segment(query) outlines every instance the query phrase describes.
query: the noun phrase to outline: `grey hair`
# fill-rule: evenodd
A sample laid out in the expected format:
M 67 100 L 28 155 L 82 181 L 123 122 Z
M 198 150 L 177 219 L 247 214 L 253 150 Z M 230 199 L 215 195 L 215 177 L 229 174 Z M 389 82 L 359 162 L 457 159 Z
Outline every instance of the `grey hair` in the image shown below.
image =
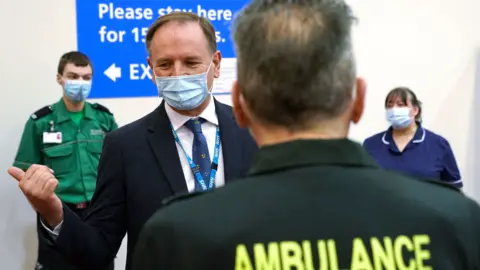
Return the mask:
M 339 116 L 351 102 L 356 76 L 356 70 L 351 38 L 351 26 L 354 20 L 350 7 L 342 0 L 253 0 L 236 16 L 232 31 L 237 57 L 237 77 L 240 91 L 252 112 L 261 122 L 287 127 L 292 130 L 305 129 L 317 122 Z

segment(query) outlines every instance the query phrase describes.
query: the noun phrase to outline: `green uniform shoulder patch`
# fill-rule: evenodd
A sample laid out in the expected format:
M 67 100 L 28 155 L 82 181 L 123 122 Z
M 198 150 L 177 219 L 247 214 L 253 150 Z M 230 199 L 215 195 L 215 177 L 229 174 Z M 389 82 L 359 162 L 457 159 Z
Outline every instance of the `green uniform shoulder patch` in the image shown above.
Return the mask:
M 165 206 L 170 205 L 173 203 L 189 199 L 190 198 L 196 197 L 203 194 L 208 193 L 208 191 L 204 191 L 206 192 L 201 192 L 187 193 L 175 196 L 172 196 L 167 198 L 162 201 L 162 205 Z
M 31 119 L 36 121 L 37 120 L 44 117 L 45 116 L 51 114 L 53 111 L 51 106 L 46 106 L 38 110 L 31 115 Z
M 100 104 L 96 103 L 91 105 L 93 106 L 92 107 L 97 110 L 113 115 L 112 111 L 111 113 L 110 110 L 108 108 Z

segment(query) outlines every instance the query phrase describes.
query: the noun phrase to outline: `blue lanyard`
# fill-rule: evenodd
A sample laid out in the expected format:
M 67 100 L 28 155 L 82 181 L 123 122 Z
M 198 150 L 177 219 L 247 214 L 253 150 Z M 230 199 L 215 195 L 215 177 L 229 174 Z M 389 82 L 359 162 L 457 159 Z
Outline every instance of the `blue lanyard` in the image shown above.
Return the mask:
M 196 180 L 202 189 L 204 191 L 215 188 L 215 179 L 218 166 L 219 153 L 220 145 L 220 134 L 219 129 L 217 126 L 216 133 L 215 146 L 214 150 L 213 159 L 211 167 L 210 179 L 209 180 L 208 187 L 199 170 L 199 167 L 195 164 L 190 156 L 186 152 L 180 141 L 180 140 L 175 130 L 171 124 L 172 132 L 174 136 L 176 142 L 182 150 L 191 168 Z

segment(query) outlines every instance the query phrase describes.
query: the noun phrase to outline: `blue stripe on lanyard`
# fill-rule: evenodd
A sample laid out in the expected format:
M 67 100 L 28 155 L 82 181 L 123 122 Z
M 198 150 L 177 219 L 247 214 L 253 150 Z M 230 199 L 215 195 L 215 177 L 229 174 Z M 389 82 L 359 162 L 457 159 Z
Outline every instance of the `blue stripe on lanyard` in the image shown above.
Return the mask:
M 175 130 L 171 124 L 172 132 L 174 136 L 176 142 L 182 150 L 191 168 L 196 180 L 202 189 L 204 191 L 209 190 L 215 188 L 215 179 L 218 166 L 219 153 L 220 147 L 220 132 L 217 126 L 216 133 L 215 144 L 213 157 L 210 176 L 208 187 L 205 181 L 200 173 L 198 166 L 194 163 L 192 159 L 186 152 Z

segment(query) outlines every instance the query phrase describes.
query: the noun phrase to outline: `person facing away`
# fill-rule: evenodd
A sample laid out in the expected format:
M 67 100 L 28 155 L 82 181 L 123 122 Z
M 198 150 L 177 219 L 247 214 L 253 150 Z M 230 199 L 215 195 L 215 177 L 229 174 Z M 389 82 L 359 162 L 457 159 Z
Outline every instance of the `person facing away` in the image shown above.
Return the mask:
M 386 169 L 402 172 L 423 179 L 428 179 L 440 181 L 458 188 L 463 186 L 460 173 L 455 157 L 448 141 L 443 137 L 424 128 L 422 124 L 422 105 L 413 91 L 405 87 L 399 87 L 390 91 L 385 100 L 386 116 L 390 126 L 387 130 L 376 134 L 366 139 L 363 144 L 364 147 L 380 166 Z
M 361 145 L 347 139 L 350 124 L 360 121 L 364 107 L 365 82 L 356 76 L 351 37 L 352 14 L 348 5 L 339 0 L 277 1 L 253 0 L 237 15 L 233 30 L 237 59 L 237 82 L 233 85 L 232 96 L 235 115 L 240 126 L 249 129 L 260 148 L 246 179 L 214 191 L 173 200 L 146 223 L 137 243 L 133 263 L 135 270 L 172 269 L 178 270 L 229 269 L 241 270 L 258 269 L 443 269 L 480 269 L 480 207 L 454 188 L 428 183 L 379 168 Z
M 107 108 L 99 104 L 92 104 L 86 101 L 91 91 L 93 71 L 92 64 L 87 55 L 77 51 L 71 51 L 62 55 L 58 64 L 57 81 L 64 91 L 61 99 L 52 105 L 45 106 L 32 114 L 26 123 L 18 150 L 13 165 L 23 170 L 27 170 L 31 164 L 43 164 L 52 169 L 59 183 L 58 187 L 55 191 L 59 199 L 74 213 L 81 217 L 85 214 L 85 210 L 90 202 L 96 186 L 97 169 L 105 135 L 118 128 L 114 116 Z M 38 258 L 36 268 L 40 269 L 55 270 L 78 269 L 47 248 L 39 240 Z
M 114 258 L 127 232 L 128 240 L 126 269 L 132 269 L 131 258 L 140 230 L 146 221 L 163 205 L 162 201 L 170 197 L 191 192 L 199 192 L 223 186 L 245 175 L 251 163 L 251 156 L 258 149 L 247 129 L 242 129 L 236 124 L 231 107 L 217 102 L 211 94 L 214 79 L 220 76 L 221 53 L 217 49 L 215 30 L 209 21 L 193 13 L 175 12 L 158 18 L 151 26 L 146 36 L 146 45 L 148 52 L 148 62 L 153 72 L 153 79 L 163 100 L 159 107 L 148 115 L 111 133 L 106 136 L 98 169 L 97 186 L 89 208 L 88 215 L 81 220 L 53 194 L 58 180 L 46 167 L 32 165 L 25 174 L 14 167 L 9 169 L 9 173 L 20 182 L 20 188 L 40 216 L 43 227 L 41 239 L 47 246 L 83 269 L 104 269 Z

